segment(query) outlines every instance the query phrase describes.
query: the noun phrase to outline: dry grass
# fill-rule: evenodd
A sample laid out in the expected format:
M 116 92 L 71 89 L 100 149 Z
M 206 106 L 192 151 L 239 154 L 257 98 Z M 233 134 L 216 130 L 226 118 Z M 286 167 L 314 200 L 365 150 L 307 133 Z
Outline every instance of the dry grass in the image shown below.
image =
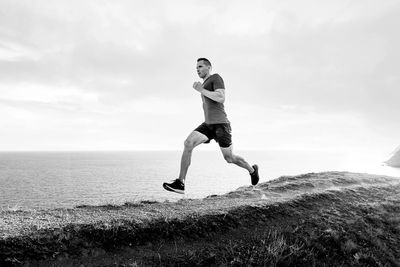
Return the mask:
M 256 189 L 244 187 L 223 196 L 214 196 L 201 200 L 185 200 L 174 203 L 142 202 L 127 203 L 121 206 L 109 205 L 93 207 L 81 206 L 74 209 L 39 210 L 5 210 L 0 213 L 0 264 L 36 263 L 40 266 L 53 266 L 83 263 L 88 265 L 117 266 L 153 265 L 168 266 L 323 266 L 347 266 L 354 265 L 365 266 L 396 266 L 400 260 L 400 183 L 398 178 L 360 174 L 336 172 L 314 173 L 293 177 L 284 177 L 259 185 Z

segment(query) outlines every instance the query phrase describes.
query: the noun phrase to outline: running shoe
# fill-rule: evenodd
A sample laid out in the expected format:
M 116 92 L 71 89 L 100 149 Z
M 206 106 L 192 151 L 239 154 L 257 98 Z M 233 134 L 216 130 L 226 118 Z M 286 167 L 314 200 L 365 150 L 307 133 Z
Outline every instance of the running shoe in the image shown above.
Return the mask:
M 166 190 L 181 194 L 184 194 L 184 185 L 178 178 L 171 183 L 163 183 L 163 186 Z
M 259 181 L 258 166 L 259 165 L 254 165 L 252 166 L 254 170 L 250 175 L 251 177 L 251 182 L 253 186 L 257 185 L 257 184 Z

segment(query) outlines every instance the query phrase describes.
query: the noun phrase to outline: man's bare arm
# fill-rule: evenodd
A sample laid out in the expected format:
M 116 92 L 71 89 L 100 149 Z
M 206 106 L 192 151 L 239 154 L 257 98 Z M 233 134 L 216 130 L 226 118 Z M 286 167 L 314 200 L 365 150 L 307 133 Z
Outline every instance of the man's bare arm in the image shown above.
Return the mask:
M 200 93 L 209 98 L 215 101 L 220 103 L 224 103 L 225 99 L 225 90 L 223 89 L 217 89 L 214 91 L 209 91 L 203 88 L 200 92 Z
M 193 88 L 205 96 L 215 101 L 220 103 L 224 103 L 225 99 L 225 90 L 221 88 L 222 89 L 217 89 L 214 91 L 209 91 L 203 88 L 201 83 L 200 82 L 196 82 L 193 84 Z

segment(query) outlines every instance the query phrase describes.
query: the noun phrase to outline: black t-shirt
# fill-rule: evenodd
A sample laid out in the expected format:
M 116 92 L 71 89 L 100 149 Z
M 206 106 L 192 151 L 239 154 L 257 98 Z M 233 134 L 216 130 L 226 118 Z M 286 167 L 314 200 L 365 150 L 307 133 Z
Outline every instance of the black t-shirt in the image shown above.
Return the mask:
M 229 123 L 229 120 L 227 119 L 227 115 L 224 108 L 224 104 L 215 101 L 203 95 L 201 95 L 203 103 L 203 107 L 205 118 L 205 123 L 210 124 Z M 225 89 L 224 82 L 221 76 L 217 74 L 213 74 L 203 82 L 203 88 L 209 91 L 214 91 L 217 89 Z

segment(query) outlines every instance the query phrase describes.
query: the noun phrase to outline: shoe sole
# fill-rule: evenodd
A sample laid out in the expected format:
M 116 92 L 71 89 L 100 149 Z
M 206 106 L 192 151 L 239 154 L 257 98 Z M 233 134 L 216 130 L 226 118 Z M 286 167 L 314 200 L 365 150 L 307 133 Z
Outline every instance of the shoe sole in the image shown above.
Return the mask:
M 180 194 L 184 194 L 184 190 L 176 189 L 175 189 L 171 187 L 166 184 L 163 184 L 164 189 L 166 189 L 168 191 L 174 192 Z

